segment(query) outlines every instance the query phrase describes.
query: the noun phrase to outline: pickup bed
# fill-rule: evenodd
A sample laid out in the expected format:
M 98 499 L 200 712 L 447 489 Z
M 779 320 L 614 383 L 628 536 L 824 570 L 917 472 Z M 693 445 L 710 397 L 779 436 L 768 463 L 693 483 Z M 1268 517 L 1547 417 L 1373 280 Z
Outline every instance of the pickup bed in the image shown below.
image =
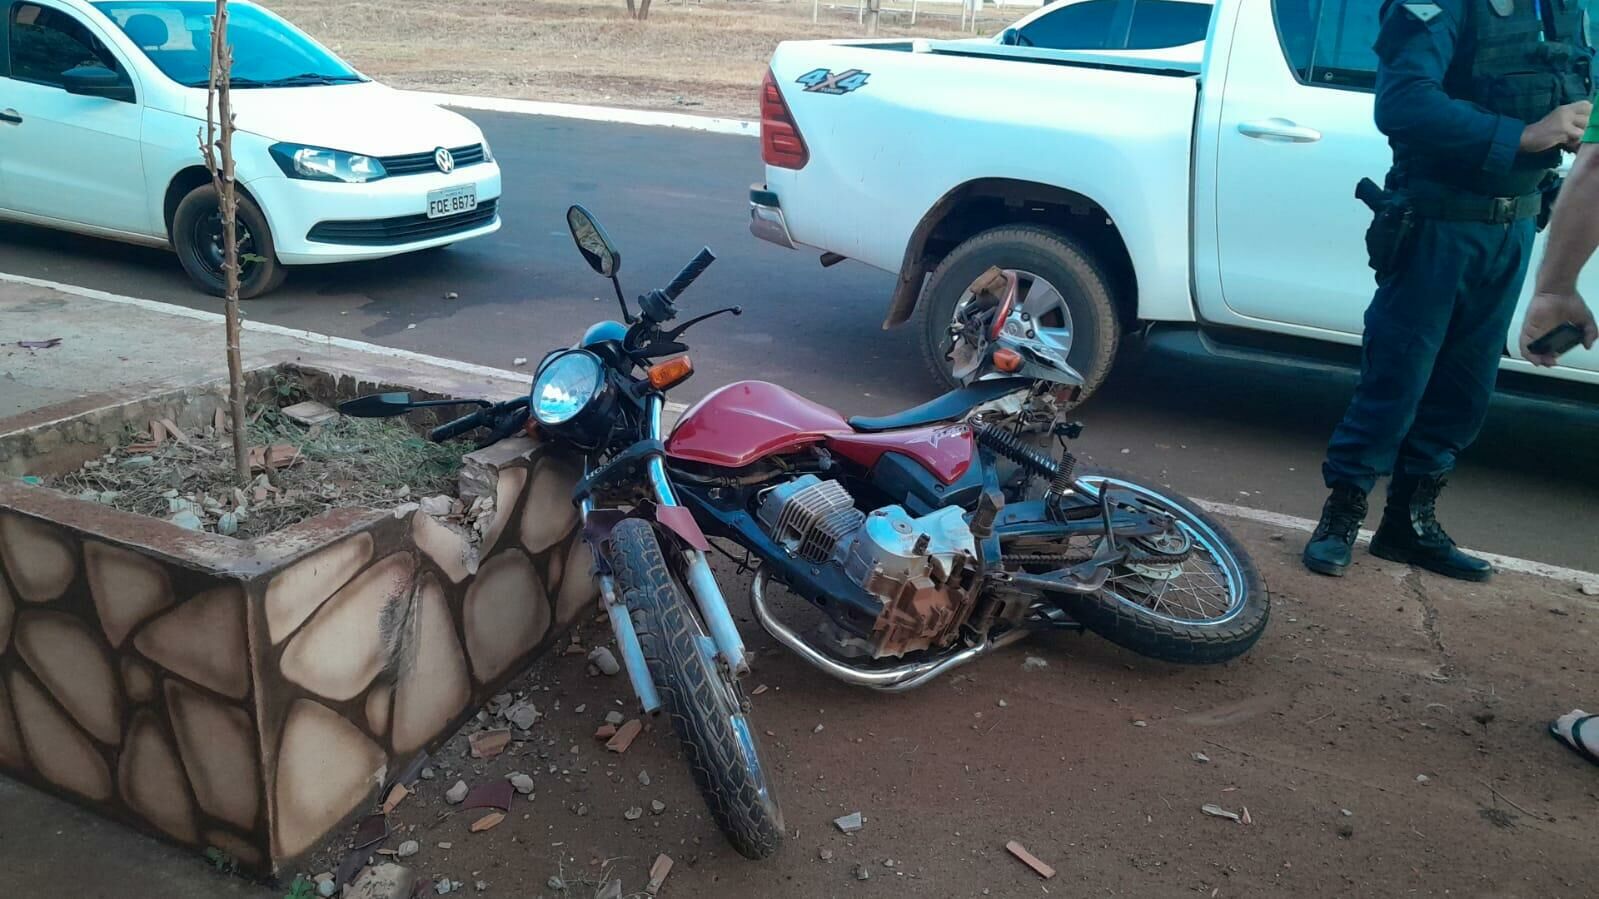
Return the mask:
M 1045 337 L 1061 346 L 1093 390 L 1110 371 L 1123 335 L 1138 329 L 1156 339 L 1286 361 L 1345 355 L 1338 346 L 1357 346 L 1374 284 L 1362 243 L 1371 214 L 1353 195 L 1361 177 L 1381 181 L 1392 156 L 1371 115 L 1378 5 L 1374 0 L 1218 0 L 1201 62 L 1174 50 L 1170 58 L 1067 51 L 964 41 L 789 42 L 778 46 L 762 96 L 762 146 L 767 179 L 751 191 L 753 233 L 788 247 L 809 247 L 899 274 L 884 326 L 912 325 L 934 378 L 949 385 L 949 327 L 972 282 L 991 265 L 1014 270 L 1028 287 L 1026 305 Z M 1554 369 L 1534 369 L 1513 346 L 1531 284 L 1506 341 L 1505 369 L 1599 386 L 1599 350 L 1570 352 Z M 1590 269 L 1581 281 L 1588 296 L 1599 296 L 1599 276 Z

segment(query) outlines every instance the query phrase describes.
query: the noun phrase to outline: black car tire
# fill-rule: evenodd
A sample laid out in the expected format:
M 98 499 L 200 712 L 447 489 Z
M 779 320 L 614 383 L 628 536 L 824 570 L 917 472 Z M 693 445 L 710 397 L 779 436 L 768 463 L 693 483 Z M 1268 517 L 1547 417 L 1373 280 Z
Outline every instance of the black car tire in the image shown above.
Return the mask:
M 990 267 L 1036 273 L 1057 287 L 1072 318 L 1073 338 L 1066 359 L 1085 379 L 1080 400 L 1086 400 L 1107 377 L 1117 352 L 1122 331 L 1110 282 L 1088 250 L 1071 237 L 1039 225 L 1012 225 L 986 230 L 962 242 L 942 260 L 927 283 L 913 314 L 914 328 L 926 366 L 941 389 L 960 387 L 953 376 L 947 356 L 953 339 L 948 331 L 958 304 L 972 283 Z
M 173 217 L 170 234 L 171 242 L 187 274 L 202 289 L 215 296 L 224 297 L 226 286 L 217 255 L 211 247 L 206 219 L 218 215 L 219 201 L 215 186 L 205 183 L 191 191 L 179 204 Z M 280 287 L 288 274 L 277 258 L 269 224 L 259 206 L 248 196 L 240 192 L 237 197 L 236 223 L 239 229 L 240 275 L 239 299 L 252 299 Z

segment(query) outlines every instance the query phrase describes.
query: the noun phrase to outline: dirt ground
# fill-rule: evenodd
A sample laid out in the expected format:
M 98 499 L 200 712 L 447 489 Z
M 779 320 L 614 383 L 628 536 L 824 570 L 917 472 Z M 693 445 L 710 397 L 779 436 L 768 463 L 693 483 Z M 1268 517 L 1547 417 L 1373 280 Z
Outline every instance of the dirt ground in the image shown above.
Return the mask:
M 474 0 L 392 3 L 361 0 L 331 4 L 309 0 L 266 0 L 263 4 L 299 25 L 369 75 L 397 87 L 456 93 L 695 112 L 751 118 L 757 115 L 757 90 L 773 50 L 781 40 L 865 37 L 849 0 L 824 2 L 818 24 L 811 23 L 812 4 L 803 0 L 656 0 L 646 22 L 629 20 L 624 0 Z M 880 36 L 958 37 L 959 4 L 921 4 L 917 25 L 909 26 L 908 15 L 885 14 Z M 988 34 L 1030 11 L 1031 7 L 988 8 L 979 15 L 979 30 Z M 909 0 L 886 5 L 910 9 Z
M 1250 656 L 1220 668 L 1180 668 L 1143 660 L 1092 636 L 1057 635 L 1024 643 L 901 697 L 844 687 L 811 670 L 745 621 L 745 634 L 757 654 L 752 684 L 768 684 L 753 713 L 785 812 L 788 841 L 775 859 L 757 864 L 736 857 L 709 822 L 665 722 L 652 726 L 621 756 L 592 737 L 607 711 L 634 712 L 625 677 L 593 676 L 582 654 L 552 656 L 515 687 L 545 714 L 525 740 L 490 762 L 474 761 L 460 735 L 433 759 L 433 775 L 396 809 L 389 849 L 415 838 L 422 851 L 405 862 L 433 881 L 445 876 L 490 895 L 591 897 L 606 879 L 621 879 L 625 895 L 638 895 L 659 852 L 676 861 L 662 896 L 1356 896 L 1591 896 L 1598 874 L 1599 772 L 1547 736 L 1547 720 L 1577 704 L 1599 705 L 1598 603 L 1568 584 L 1510 575 L 1484 586 L 1456 584 L 1364 556 L 1344 581 L 1316 578 L 1296 563 L 1301 535 L 1232 521 L 1254 553 L 1273 596 L 1273 624 Z M 533 776 L 534 796 L 515 798 L 508 820 L 483 834 L 467 830 L 481 812 L 459 812 L 441 797 L 459 777 L 476 786 L 515 772 Z M 1013 838 L 1059 871 L 1044 881 L 1005 851 Z M 846 837 L 831 821 L 855 810 L 866 816 L 864 830 Z M 1209 802 L 1251 817 L 1248 827 L 1200 812 Z M 608 641 L 608 630 L 590 625 L 581 634 L 585 648 Z M 1023 672 L 1028 654 L 1048 659 L 1047 670 Z M 747 584 L 723 570 L 730 597 Z

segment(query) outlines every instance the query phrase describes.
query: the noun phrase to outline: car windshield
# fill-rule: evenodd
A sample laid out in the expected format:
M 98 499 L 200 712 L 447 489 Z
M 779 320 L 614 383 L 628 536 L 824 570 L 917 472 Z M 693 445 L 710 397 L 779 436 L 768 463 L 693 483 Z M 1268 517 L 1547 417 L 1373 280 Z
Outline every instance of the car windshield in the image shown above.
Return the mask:
M 230 4 L 227 36 L 233 48 L 232 84 L 239 88 L 304 86 L 365 81 L 353 69 L 292 25 L 260 8 L 249 4 Z M 184 86 L 204 87 L 209 79 L 210 43 L 215 4 L 209 0 L 115 0 L 94 5 L 114 21 L 163 73 Z

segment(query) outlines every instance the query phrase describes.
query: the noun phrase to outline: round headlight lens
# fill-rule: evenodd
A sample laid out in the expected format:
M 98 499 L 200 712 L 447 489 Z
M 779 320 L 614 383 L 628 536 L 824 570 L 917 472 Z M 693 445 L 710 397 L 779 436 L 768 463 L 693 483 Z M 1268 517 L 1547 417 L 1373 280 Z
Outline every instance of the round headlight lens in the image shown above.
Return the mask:
M 572 350 L 555 357 L 546 363 L 535 379 L 531 394 L 531 409 L 538 422 L 545 425 L 559 425 L 569 421 L 581 413 L 600 391 L 604 384 L 602 364 L 596 356 L 586 351 Z

